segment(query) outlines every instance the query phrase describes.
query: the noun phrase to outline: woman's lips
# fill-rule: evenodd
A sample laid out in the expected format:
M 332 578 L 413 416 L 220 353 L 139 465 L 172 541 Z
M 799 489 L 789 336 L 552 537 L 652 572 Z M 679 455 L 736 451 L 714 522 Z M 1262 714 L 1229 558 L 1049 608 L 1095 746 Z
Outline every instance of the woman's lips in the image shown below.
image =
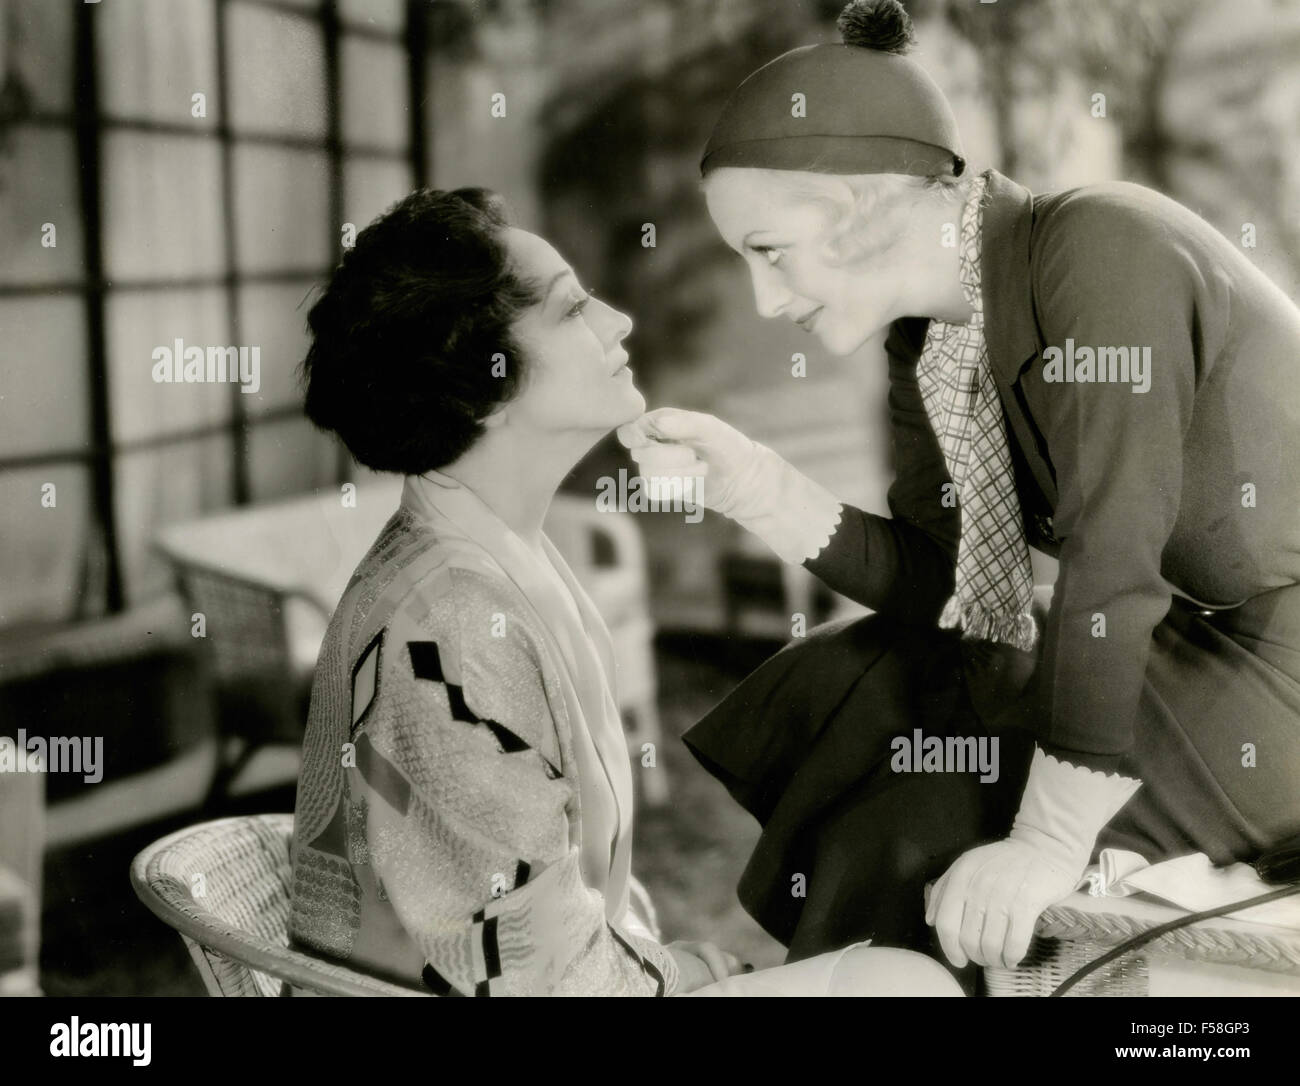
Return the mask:
M 819 307 L 802 317 L 798 318 L 796 322 L 805 332 L 812 332 L 823 307 Z

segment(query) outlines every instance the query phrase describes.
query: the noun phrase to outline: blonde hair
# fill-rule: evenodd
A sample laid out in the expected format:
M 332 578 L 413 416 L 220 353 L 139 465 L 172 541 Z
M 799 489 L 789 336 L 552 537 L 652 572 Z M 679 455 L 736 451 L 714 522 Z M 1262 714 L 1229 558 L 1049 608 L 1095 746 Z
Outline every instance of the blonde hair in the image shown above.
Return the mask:
M 886 250 L 904 233 L 911 210 L 923 199 L 934 199 L 944 203 L 958 203 L 967 197 L 973 174 L 968 169 L 961 179 L 952 175 L 921 176 L 886 173 L 852 175 L 747 167 L 750 173 L 758 175 L 781 199 L 818 205 L 828 213 L 828 227 L 824 242 L 829 261 L 836 263 L 850 263 Z

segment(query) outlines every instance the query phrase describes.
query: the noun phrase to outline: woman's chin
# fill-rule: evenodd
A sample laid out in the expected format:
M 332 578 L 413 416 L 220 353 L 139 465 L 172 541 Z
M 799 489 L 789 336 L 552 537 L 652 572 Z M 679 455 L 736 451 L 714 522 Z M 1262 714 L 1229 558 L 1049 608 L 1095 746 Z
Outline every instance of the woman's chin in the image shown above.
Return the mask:
M 634 384 L 629 383 L 628 391 L 624 401 L 627 413 L 625 417 L 620 417 L 611 425 L 615 428 L 640 417 L 646 411 L 646 401 L 644 396 Z
M 818 336 L 827 353 L 835 357 L 847 357 L 853 354 L 879 333 L 875 331 L 865 333 L 857 329 L 835 329 L 827 330 Z

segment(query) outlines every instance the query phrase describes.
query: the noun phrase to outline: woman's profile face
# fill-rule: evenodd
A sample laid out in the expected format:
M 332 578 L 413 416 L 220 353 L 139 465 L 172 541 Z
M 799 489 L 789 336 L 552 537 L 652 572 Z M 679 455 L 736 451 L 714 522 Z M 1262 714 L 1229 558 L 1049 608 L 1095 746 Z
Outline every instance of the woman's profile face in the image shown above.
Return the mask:
M 848 355 L 902 314 L 899 276 L 890 274 L 890 251 L 878 251 L 869 257 L 846 263 L 832 262 L 826 246 L 833 218 L 828 207 L 795 197 L 771 184 L 762 170 L 728 167 L 715 170 L 706 179 L 705 192 L 709 213 L 725 242 L 744 258 L 752 276 L 757 312 L 764 317 L 786 317 L 817 337 L 833 355 Z
M 632 328 L 631 319 L 583 290 L 572 268 L 549 243 L 537 235 L 514 227 L 506 230 L 506 242 L 517 274 L 538 284 L 542 300 L 519 315 L 511 329 L 527 359 L 527 374 L 521 389 L 509 405 L 509 415 L 542 431 L 572 430 L 606 432 L 639 416 L 645 409 L 645 400 L 635 385 L 622 342 Z

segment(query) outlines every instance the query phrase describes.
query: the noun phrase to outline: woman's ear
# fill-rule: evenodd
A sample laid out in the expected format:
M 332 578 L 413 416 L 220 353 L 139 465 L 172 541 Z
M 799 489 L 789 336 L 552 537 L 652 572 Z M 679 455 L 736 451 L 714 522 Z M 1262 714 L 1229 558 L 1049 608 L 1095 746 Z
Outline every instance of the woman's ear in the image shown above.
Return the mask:
M 482 425 L 486 428 L 497 428 L 505 424 L 508 418 L 507 411 L 508 403 L 501 403 L 482 419 Z
M 827 239 L 827 245 L 834 261 L 842 265 L 873 259 L 887 252 L 904 235 L 912 204 L 911 192 L 901 180 L 879 174 L 840 178 L 844 189 L 844 201 L 840 218 Z
M 829 212 L 824 239 L 824 252 L 829 263 L 836 265 L 852 263 L 861 253 L 862 248 L 856 236 L 865 228 L 866 212 L 871 202 L 861 189 L 842 177 L 836 176 L 832 188 L 827 193 L 827 204 Z

